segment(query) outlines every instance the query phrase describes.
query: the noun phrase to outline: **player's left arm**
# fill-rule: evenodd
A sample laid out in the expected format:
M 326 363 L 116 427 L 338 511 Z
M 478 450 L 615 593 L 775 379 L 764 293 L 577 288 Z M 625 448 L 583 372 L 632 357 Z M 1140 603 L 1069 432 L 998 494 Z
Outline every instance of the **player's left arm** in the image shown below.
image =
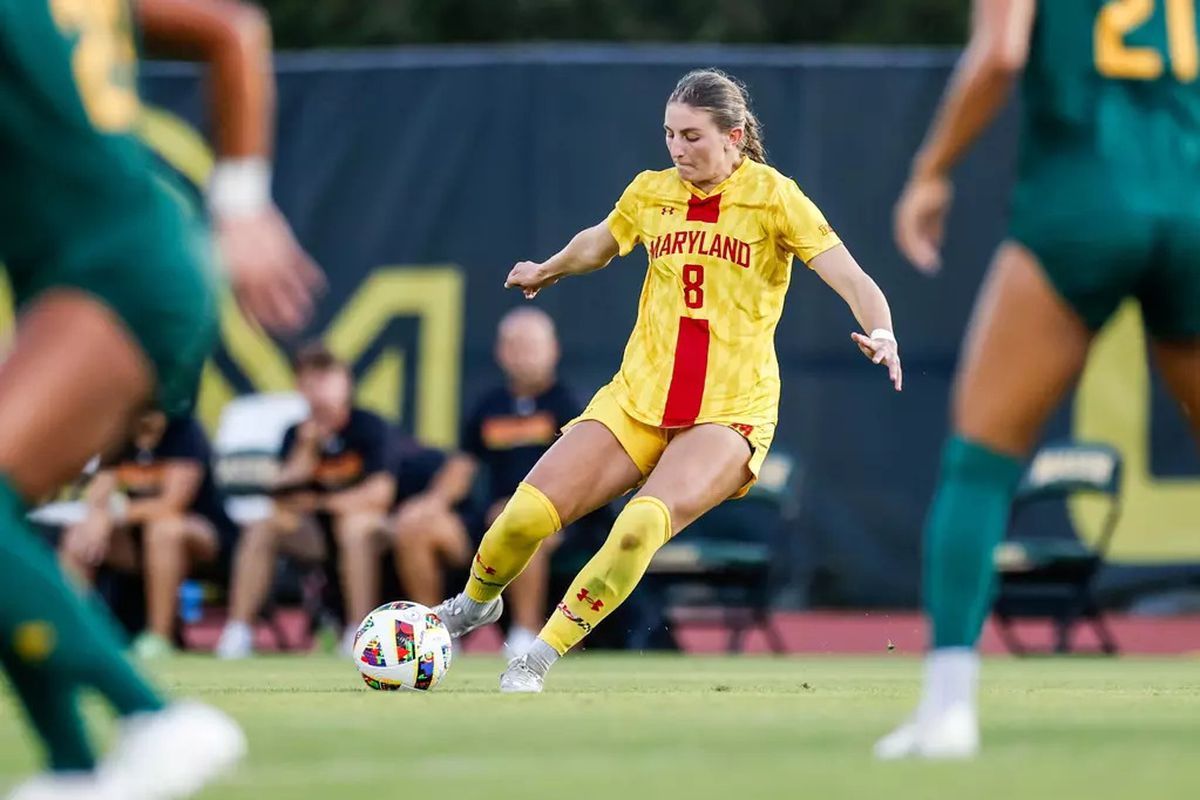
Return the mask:
M 900 251 L 922 272 L 933 273 L 940 267 L 940 249 L 946 216 L 952 199 L 951 170 L 1004 107 L 1013 87 L 1027 60 L 1037 0 L 975 0 L 969 42 L 956 66 L 922 145 L 913 160 L 909 179 L 896 206 L 894 214 L 894 235 Z
M 334 514 L 368 511 L 383 515 L 389 511 L 394 501 L 396 487 L 394 478 L 389 467 L 387 453 L 388 427 L 383 420 L 373 415 L 366 414 L 357 416 L 352 422 L 356 450 L 362 459 L 364 479 L 355 486 L 318 497 L 318 508 Z
M 318 498 L 318 508 L 334 515 L 363 511 L 375 512 L 381 515 L 386 514 L 392 505 L 395 494 L 395 480 L 388 472 L 378 472 L 369 476 L 359 484 L 351 488 L 331 493 Z
M 184 513 L 193 503 L 203 480 L 204 468 L 202 464 L 195 461 L 182 459 L 165 461 L 161 489 L 158 495 L 148 498 L 130 501 L 121 520 L 124 524 L 142 524 L 166 516 Z
M 870 276 L 863 270 L 843 244 L 838 244 L 812 258 L 807 265 L 842 297 L 867 335 L 856 331 L 850 336 L 862 352 L 876 364 L 885 364 L 896 391 L 902 390 L 902 371 L 897 342 L 893 333 L 891 312 L 884 293 Z
M 237 0 L 136 0 L 136 11 L 145 41 L 153 49 L 206 62 L 211 72 L 211 106 L 218 158 L 207 192 L 224 261 L 239 301 L 251 317 L 270 328 L 289 332 L 303 326 L 311 313 L 314 295 L 324 282 L 319 271 L 298 243 L 271 196 L 271 168 L 275 91 L 270 28 L 266 15 L 256 6 Z

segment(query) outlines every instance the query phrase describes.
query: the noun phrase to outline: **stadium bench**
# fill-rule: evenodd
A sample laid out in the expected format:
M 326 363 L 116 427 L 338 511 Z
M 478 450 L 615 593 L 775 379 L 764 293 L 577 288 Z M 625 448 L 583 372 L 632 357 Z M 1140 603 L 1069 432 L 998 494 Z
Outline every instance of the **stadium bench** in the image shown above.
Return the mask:
M 1121 455 L 1112 446 L 1096 443 L 1058 443 L 1045 446 L 1037 452 L 1017 489 L 1010 517 L 1008 539 L 996 548 L 995 563 L 999 576 L 999 588 L 993 611 L 1001 638 L 1012 653 L 1022 655 L 1032 652 L 1017 635 L 1012 622 L 1019 618 L 1051 619 L 1055 629 L 1054 652 L 1071 653 L 1073 629 L 1086 620 L 1097 634 L 1102 653 L 1115 654 L 1118 648 L 1092 592 L 1092 581 L 1103 562 L 1120 514 Z M 1046 536 L 1046 530 L 1016 537 L 1016 521 L 1034 506 L 1050 501 L 1064 501 L 1076 494 L 1093 494 L 1107 499 L 1107 513 L 1100 535 L 1093 547 L 1081 541 L 1072 532 Z
M 305 418 L 308 412 L 306 401 L 296 391 L 244 395 L 233 399 L 222 410 L 213 444 L 214 476 L 226 499 L 226 511 L 239 528 L 263 520 L 271 514 L 273 505 L 267 490 L 273 480 L 279 465 L 279 450 L 286 429 Z M 319 591 L 303 570 L 280 564 L 273 587 L 260 613 L 260 620 L 266 624 L 279 650 L 294 650 L 307 643 L 291 641 L 278 623 L 275 612 L 283 604 L 296 604 L 302 607 L 311 620 L 315 620 L 319 610 Z M 204 586 L 206 602 L 220 602 L 226 598 L 212 586 Z

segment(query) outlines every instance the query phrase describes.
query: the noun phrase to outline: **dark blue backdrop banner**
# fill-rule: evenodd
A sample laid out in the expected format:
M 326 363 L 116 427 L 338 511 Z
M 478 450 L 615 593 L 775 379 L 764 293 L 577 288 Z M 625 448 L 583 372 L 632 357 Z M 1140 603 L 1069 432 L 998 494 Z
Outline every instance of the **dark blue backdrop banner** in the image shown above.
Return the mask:
M 771 162 L 799 182 L 890 297 L 906 367 L 905 391 L 891 392 L 884 371 L 865 362 L 848 339 L 855 322 L 843 303 L 811 273 L 797 268 L 777 339 L 784 386 L 777 443 L 805 464 L 792 597 L 825 603 L 914 604 L 918 590 L 920 526 L 935 478 L 953 366 L 976 288 L 1004 228 L 1006 199 L 1015 153 L 1015 116 L 1010 109 L 960 168 L 943 275 L 924 279 L 902 262 L 890 239 L 891 208 L 955 56 L 949 51 L 838 51 L 783 48 L 524 46 L 281 56 L 275 194 L 299 236 L 329 274 L 330 290 L 313 328 L 355 361 L 364 400 L 435 444 L 452 445 L 460 408 L 497 379 L 491 344 L 497 319 L 522 298 L 501 288 L 505 274 L 516 260 L 546 258 L 578 230 L 603 219 L 628 181 L 641 170 L 670 166 L 661 131 L 663 103 L 678 77 L 694 66 L 717 65 L 747 82 L 763 124 Z M 1131 460 L 1128 512 L 1115 541 L 1114 556 L 1133 565 L 1198 560 L 1199 469 L 1179 415 L 1128 358 L 1141 347 L 1135 310 L 1128 310 L 1085 383 L 1085 398 L 1063 407 L 1047 436 L 1084 435 L 1114 440 Z M 641 248 L 600 273 L 561 283 L 536 299 L 560 326 L 565 380 L 585 397 L 613 375 L 633 321 L 646 261 Z M 205 394 L 208 413 L 232 392 L 287 384 L 278 348 L 232 321 Z M 192 67 L 161 63 L 146 68 L 145 89 L 151 103 L 204 128 L 204 89 Z M 1055 518 L 1064 531 L 1093 536 L 1093 512 L 1074 507 Z M 1112 586 L 1164 575 L 1162 570 L 1127 570 L 1109 579 Z M 168 132 L 163 135 L 199 173 L 203 162 Z M 1185 495 L 1167 503 L 1163 487 Z

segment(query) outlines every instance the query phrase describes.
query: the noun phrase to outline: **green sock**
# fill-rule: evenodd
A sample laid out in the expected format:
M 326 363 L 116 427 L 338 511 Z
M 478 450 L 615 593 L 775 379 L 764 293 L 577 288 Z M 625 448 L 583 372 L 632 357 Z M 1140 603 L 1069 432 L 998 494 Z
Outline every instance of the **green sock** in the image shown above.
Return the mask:
M 43 677 L 16 657 L 14 652 L 6 648 L 0 655 L 0 659 L 8 675 L 15 694 L 21 701 L 29 721 L 36 729 L 44 745 L 49 766 L 54 771 L 89 771 L 95 768 L 95 759 L 77 703 L 78 689 L 64 682 L 49 691 Z
M 956 436 L 948 441 L 943 451 L 941 472 L 938 486 L 925 526 L 924 557 L 924 590 L 926 611 L 931 621 L 934 648 L 974 647 L 991 606 L 994 584 L 994 550 L 1003 537 L 1008 523 L 1011 501 L 1023 469 L 1021 461 Z
M 90 759 L 85 737 L 75 701 L 79 689 L 93 688 L 106 698 L 121 715 L 161 709 L 164 703 L 122 655 L 111 618 L 88 607 L 66 581 L 48 547 L 29 528 L 25 520 L 25 504 L 4 477 L 0 475 L 0 650 L 17 692 L 50 753 L 50 762 L 56 766 Z M 49 701 L 44 696 L 54 694 L 57 698 Z

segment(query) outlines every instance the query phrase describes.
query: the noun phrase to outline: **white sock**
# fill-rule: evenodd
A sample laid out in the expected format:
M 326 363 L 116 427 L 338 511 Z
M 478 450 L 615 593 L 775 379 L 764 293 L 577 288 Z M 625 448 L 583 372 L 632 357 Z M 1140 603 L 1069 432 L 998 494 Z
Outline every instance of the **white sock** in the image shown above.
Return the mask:
M 926 657 L 924 688 L 919 713 L 939 713 L 955 705 L 966 704 L 972 708 L 976 707 L 980 661 L 978 653 L 973 648 L 942 648 L 930 652 Z
M 456 602 L 465 614 L 472 619 L 476 619 L 480 617 L 496 602 L 495 600 L 484 602 L 475 601 L 465 593 L 460 593 Z
M 249 624 L 239 621 L 228 621 L 225 626 L 224 634 L 233 637 L 240 638 L 251 638 L 253 634 L 253 630 Z
M 554 648 L 539 637 L 535 641 L 526 654 L 528 667 L 541 677 L 545 676 L 549 669 L 560 657 L 558 653 Z

